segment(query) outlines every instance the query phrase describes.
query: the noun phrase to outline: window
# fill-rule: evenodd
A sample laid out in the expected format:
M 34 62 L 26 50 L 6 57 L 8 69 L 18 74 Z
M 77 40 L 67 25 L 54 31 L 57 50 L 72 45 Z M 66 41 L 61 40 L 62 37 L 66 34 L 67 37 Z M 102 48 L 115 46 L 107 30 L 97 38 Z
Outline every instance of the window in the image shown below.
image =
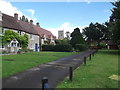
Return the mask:
M 4 45 L 2 43 L 2 48 L 4 48 Z
M 2 32 L 0 32 L 1 35 L 5 34 L 3 33 L 5 32 L 3 28 L 2 27 Z M 0 27 L 0 29 L 1 29 L 1 28 Z
M 17 34 L 22 35 L 22 32 L 20 31 L 17 32 L 19 33 Z
M 20 47 L 21 49 L 22 45 L 18 43 L 17 46 L 18 47 Z
M 22 35 L 21 32 L 20 30 L 20 35 Z
M 34 44 L 31 44 L 31 48 L 34 48 Z
M 11 45 L 12 47 L 16 47 L 16 43 L 12 43 Z
M 34 40 L 34 37 L 31 33 L 30 35 L 30 39 L 33 40 Z

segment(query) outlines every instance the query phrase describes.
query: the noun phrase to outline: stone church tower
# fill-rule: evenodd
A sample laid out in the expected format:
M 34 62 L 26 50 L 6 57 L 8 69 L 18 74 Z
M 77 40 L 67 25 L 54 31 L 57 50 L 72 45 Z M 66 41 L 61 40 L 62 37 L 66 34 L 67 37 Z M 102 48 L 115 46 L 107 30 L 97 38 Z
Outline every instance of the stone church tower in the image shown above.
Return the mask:
M 64 30 L 60 30 L 59 32 L 58 30 L 58 39 L 60 39 L 60 40 L 64 39 Z

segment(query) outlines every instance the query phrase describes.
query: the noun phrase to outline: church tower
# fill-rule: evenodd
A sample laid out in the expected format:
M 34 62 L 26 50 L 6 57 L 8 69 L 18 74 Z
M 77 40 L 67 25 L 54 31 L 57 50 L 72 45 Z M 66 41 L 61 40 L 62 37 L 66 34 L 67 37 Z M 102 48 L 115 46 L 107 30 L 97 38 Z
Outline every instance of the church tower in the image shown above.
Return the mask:
M 60 30 L 59 32 L 58 30 L 58 39 L 60 39 L 60 40 L 64 39 L 64 30 Z

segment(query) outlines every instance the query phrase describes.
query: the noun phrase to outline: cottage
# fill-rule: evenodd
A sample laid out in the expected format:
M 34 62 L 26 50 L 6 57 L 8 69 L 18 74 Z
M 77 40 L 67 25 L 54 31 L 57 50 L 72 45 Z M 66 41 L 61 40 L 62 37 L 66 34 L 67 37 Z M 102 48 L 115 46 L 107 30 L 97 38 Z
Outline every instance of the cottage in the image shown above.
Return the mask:
M 33 27 L 38 33 L 40 37 L 40 45 L 42 46 L 44 44 L 51 44 L 55 45 L 55 41 L 56 37 L 49 31 L 40 27 L 39 23 L 37 23 L 35 27 L 35 24 Z
M 33 20 L 30 20 L 30 22 L 26 22 L 19 20 L 18 19 L 18 14 L 16 13 L 15 12 L 14 17 L 4 14 L 0 12 L 0 22 L 2 22 L 2 31 L 9 29 L 17 33 L 22 36 L 22 35 L 27 34 L 29 38 L 28 45 L 28 47 L 27 48 L 37 52 L 40 51 L 40 46 L 41 48 L 42 44 L 45 44 L 45 41 L 50 41 L 50 44 L 55 44 L 55 37 L 51 32 L 40 27 L 39 23 L 38 22 L 35 26 L 33 23 Z M 21 45 L 17 45 L 16 47 L 17 49 L 14 48 L 15 50 L 11 49 L 10 48 L 11 52 L 17 50 L 15 51 L 18 51 L 18 49 L 21 49 Z M 13 47 L 9 46 L 7 46 L 11 48 Z M 10 42 L 16 41 L 14 40 Z

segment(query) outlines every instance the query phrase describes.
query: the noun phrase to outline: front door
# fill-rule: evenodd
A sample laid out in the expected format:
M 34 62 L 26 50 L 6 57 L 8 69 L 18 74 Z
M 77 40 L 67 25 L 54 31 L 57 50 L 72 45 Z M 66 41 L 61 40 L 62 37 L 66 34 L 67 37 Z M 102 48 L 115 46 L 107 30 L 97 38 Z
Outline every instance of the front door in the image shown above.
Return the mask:
M 35 51 L 38 52 L 38 44 L 35 44 Z

